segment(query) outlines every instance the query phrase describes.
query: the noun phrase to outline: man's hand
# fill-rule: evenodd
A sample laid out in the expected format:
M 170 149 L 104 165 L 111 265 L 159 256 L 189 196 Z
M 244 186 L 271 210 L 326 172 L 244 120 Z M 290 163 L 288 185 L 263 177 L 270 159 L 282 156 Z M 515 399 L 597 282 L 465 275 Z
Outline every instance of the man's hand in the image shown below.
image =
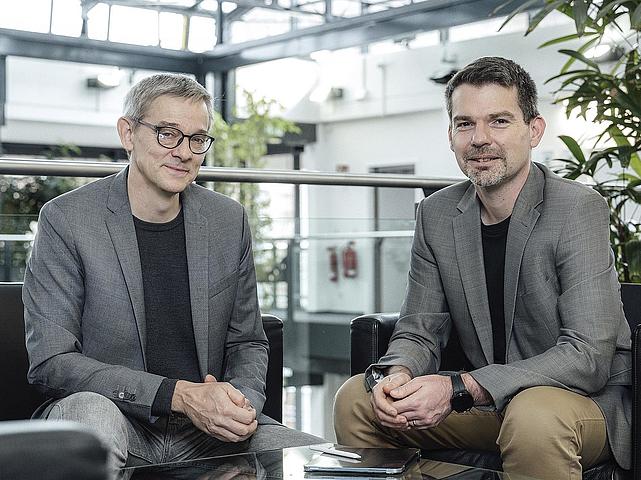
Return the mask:
M 381 424 L 388 427 L 398 429 L 408 429 L 408 420 L 403 416 L 398 415 L 396 408 L 392 405 L 393 400 L 390 396 L 390 391 L 400 387 L 410 381 L 411 377 L 408 370 L 395 369 L 390 372 L 388 370 L 388 375 L 379 382 L 372 390 L 370 400 L 372 407 L 376 417 Z
M 172 399 L 172 410 L 187 415 L 195 426 L 201 430 L 220 440 L 230 442 L 240 442 L 250 437 L 255 431 L 257 427 L 256 412 L 244 395 L 229 383 L 225 382 L 219 382 L 211 375 L 207 375 L 203 384 L 180 380 L 176 383 L 176 387 Z
M 418 429 L 434 427 L 447 417 L 451 411 L 452 384 L 450 378 L 442 375 L 427 375 L 418 377 L 402 385 L 390 390 L 389 395 L 392 399 L 390 406 L 399 416 L 405 418 L 408 423 L 409 427 Z

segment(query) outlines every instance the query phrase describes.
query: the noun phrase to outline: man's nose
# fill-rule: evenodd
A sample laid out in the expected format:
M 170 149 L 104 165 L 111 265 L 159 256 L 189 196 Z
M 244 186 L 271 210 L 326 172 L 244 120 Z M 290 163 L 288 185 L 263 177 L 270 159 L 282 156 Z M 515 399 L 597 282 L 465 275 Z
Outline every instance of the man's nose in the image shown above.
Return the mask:
M 487 126 L 480 123 L 478 123 L 475 127 L 474 133 L 472 137 L 472 145 L 477 146 L 488 145 L 491 141 L 490 135 Z
M 191 159 L 193 155 L 190 148 L 189 143 L 189 139 L 185 137 L 181 143 L 173 149 L 173 154 L 181 159 L 181 161 L 187 161 Z

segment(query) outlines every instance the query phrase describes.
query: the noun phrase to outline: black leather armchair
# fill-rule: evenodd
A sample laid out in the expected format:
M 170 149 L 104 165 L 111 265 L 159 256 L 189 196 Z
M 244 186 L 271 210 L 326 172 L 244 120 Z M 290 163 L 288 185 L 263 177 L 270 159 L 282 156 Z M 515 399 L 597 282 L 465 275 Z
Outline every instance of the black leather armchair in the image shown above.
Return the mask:
M 641 345 L 641 284 L 623 284 L 621 290 L 622 302 L 632 333 L 633 373 L 633 393 L 632 472 L 627 472 L 621 469 L 612 461 L 598 465 L 584 472 L 583 478 L 591 480 L 629 479 L 641 480 L 641 452 L 638 444 L 641 439 L 641 419 L 638 414 L 641 410 L 639 390 L 641 383 L 637 376 L 641 373 L 641 358 L 639 350 Z M 380 313 L 360 316 L 352 320 L 350 333 L 351 349 L 351 374 L 355 375 L 364 372 L 369 365 L 376 362 L 386 351 L 392 333 L 398 318 L 398 313 Z M 424 457 L 456 463 L 500 470 L 501 461 L 499 456 L 485 452 L 456 450 L 424 451 Z M 470 366 L 461 360 L 465 358 L 460 346 L 457 333 L 453 330 L 448 344 L 443 354 L 442 370 L 470 370 Z
M 12 420 L 29 419 L 34 410 L 46 399 L 35 388 L 27 383 L 26 377 L 28 366 L 28 361 L 25 343 L 22 296 L 21 298 L 22 283 L 0 283 L 0 378 L 2 378 L 2 393 L 0 397 L 0 420 Z M 266 403 L 263 410 L 265 414 L 280 422 L 282 417 L 283 322 L 273 315 L 262 315 L 263 325 L 268 338 L 270 348 L 266 387 Z
M 73 478 L 79 480 L 105 480 L 111 477 L 107 469 L 107 452 L 93 433 L 77 423 L 60 421 L 25 421 L 45 399 L 33 386 L 29 385 L 26 378 L 28 363 L 25 341 L 22 298 L 22 283 L 0 283 L 0 375 L 2 379 L 0 399 L 0 478 L 17 480 Z M 267 399 L 263 411 L 272 418 L 282 421 L 283 322 L 273 315 L 262 315 L 263 323 L 270 345 L 270 350 L 267 377 Z

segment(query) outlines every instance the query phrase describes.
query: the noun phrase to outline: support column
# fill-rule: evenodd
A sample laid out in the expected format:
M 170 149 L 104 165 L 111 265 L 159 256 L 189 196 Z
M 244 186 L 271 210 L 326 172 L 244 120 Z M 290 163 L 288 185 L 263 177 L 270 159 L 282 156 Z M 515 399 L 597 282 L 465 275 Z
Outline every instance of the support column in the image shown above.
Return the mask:
M 5 109 L 6 101 L 6 87 L 7 83 L 6 78 L 6 56 L 0 56 L 0 127 L 4 126 L 6 123 Z M 0 156 L 3 152 L 1 138 L 0 139 Z
M 221 114 L 222 118 L 227 122 L 231 121 L 233 117 L 233 110 L 235 102 L 235 80 L 233 70 L 221 71 L 214 72 L 214 109 Z M 227 35 L 226 28 L 226 20 L 222 5 L 223 1 L 219 1 L 216 16 L 216 44 L 221 45 L 225 43 Z

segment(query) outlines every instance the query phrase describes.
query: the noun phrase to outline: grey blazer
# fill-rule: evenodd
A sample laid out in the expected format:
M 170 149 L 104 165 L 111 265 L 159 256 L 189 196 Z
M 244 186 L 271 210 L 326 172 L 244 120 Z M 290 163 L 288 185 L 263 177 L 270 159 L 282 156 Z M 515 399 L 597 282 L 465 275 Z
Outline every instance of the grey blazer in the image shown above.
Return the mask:
M 51 398 L 59 398 L 81 391 L 95 392 L 112 399 L 125 414 L 152 421 L 151 406 L 163 377 L 146 372 L 146 327 L 141 266 L 133 219 L 126 189 L 127 169 L 115 175 L 99 180 L 53 199 L 42 208 L 36 237 L 25 277 L 23 292 L 26 342 L 29 358 L 28 380 Z M 264 404 L 268 346 L 258 307 L 250 231 L 244 209 L 232 199 L 192 184 L 180 195 L 185 221 L 186 245 L 193 327 L 200 372 L 203 378 L 208 373 L 235 386 L 250 400 L 259 415 Z
M 454 324 L 459 335 L 463 349 L 474 368 L 470 373 L 491 395 L 499 411 L 520 391 L 532 386 L 552 386 L 567 389 L 593 398 L 605 415 L 610 446 L 618 463 L 625 468 L 630 468 L 631 391 L 629 387 L 631 380 L 630 330 L 623 313 L 613 256 L 609 243 L 609 212 L 605 201 L 597 192 L 576 182 L 560 178 L 541 165 L 532 163 L 527 181 L 516 202 L 510 222 L 506 246 L 504 293 L 506 352 L 505 365 L 493 363 L 493 339 L 482 252 L 480 205 L 473 185 L 467 181 L 448 187 L 423 200 L 419 208 L 406 296 L 388 351 L 378 365 L 406 365 L 414 376 L 438 372 L 442 350 Z

